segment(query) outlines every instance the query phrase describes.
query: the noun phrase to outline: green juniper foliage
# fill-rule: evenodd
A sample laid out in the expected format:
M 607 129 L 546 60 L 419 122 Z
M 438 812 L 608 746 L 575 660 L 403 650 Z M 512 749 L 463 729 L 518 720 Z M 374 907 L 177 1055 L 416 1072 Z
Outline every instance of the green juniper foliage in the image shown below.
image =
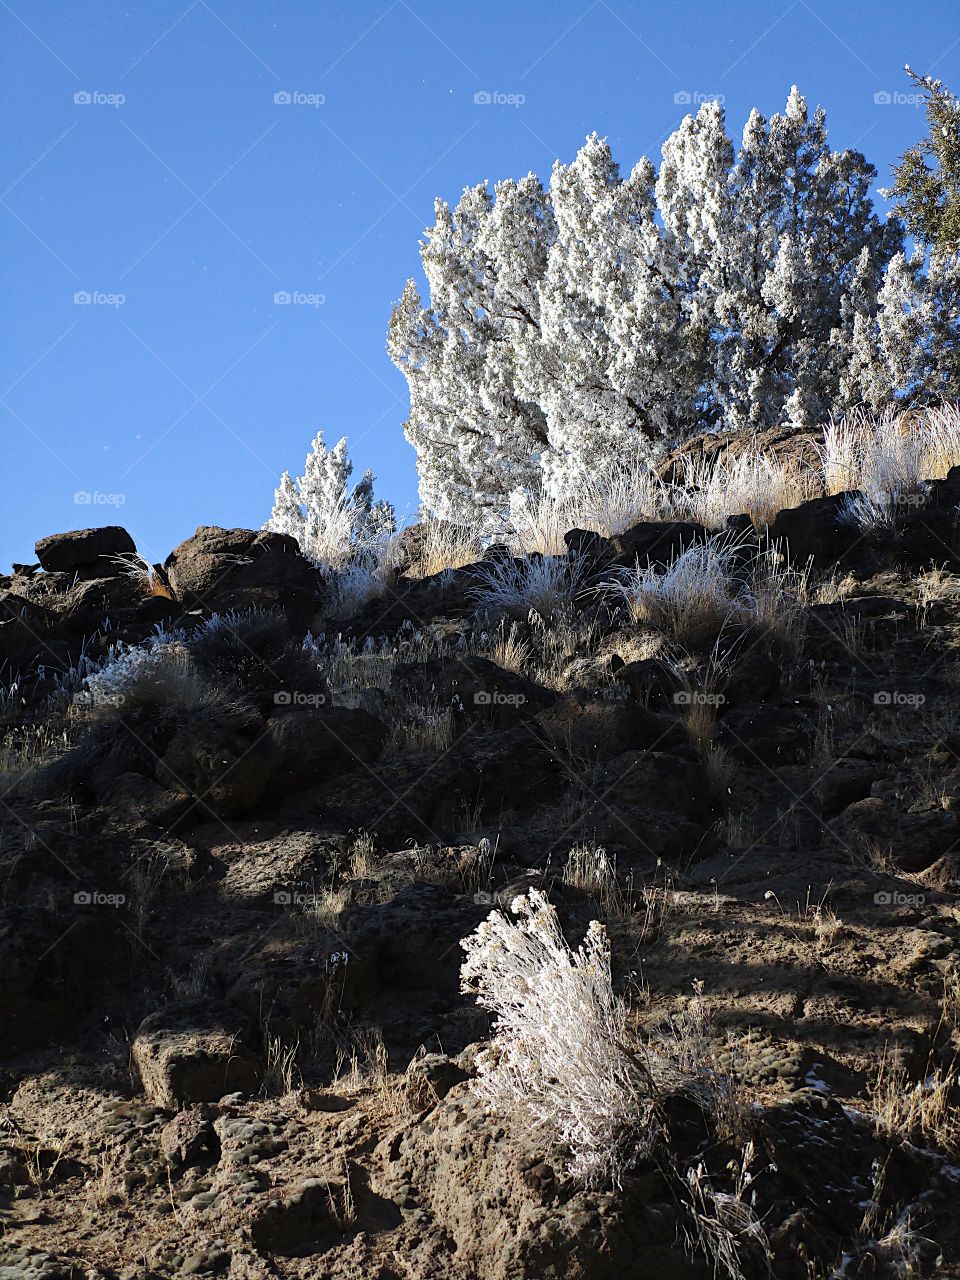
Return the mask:
M 891 193 L 897 197 L 896 211 L 902 217 L 909 232 L 916 240 L 935 250 L 954 253 L 960 245 L 960 100 L 938 80 L 918 74 L 907 67 L 908 74 L 924 97 L 928 135 L 905 152 L 894 169 L 895 181 Z

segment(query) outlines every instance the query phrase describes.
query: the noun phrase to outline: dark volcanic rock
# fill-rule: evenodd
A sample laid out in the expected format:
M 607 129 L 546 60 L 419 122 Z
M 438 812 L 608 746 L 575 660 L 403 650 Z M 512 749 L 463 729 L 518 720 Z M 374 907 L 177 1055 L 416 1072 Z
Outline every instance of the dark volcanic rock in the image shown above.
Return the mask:
M 273 532 L 200 526 L 192 537 L 179 544 L 166 559 L 163 566 L 175 597 L 189 606 L 221 611 L 280 603 L 288 610 L 317 608 L 325 595 L 319 573 L 300 553 L 295 538 Z
M 383 723 L 363 710 L 333 706 L 317 705 L 307 709 L 293 708 L 273 717 L 269 723 L 269 735 L 275 753 L 274 776 L 280 794 L 288 794 L 320 784 L 332 777 L 364 764 L 370 765 L 380 756 L 387 731 Z
M 397 690 L 415 691 L 442 706 L 454 705 L 468 719 L 479 719 L 496 727 L 509 728 L 554 704 L 559 698 L 555 692 L 518 673 L 501 668 L 491 661 L 479 656 L 460 659 L 437 659 L 423 663 L 398 663 L 393 670 L 392 683 Z
M 641 706 L 625 703 L 584 702 L 569 696 L 539 717 L 536 723 L 537 735 L 558 752 L 582 764 L 605 760 L 629 751 L 660 751 L 686 746 L 688 739 L 677 718 L 658 714 Z
M 96 566 L 104 576 L 117 572 L 116 567 L 110 565 L 110 558 L 118 555 L 134 553 L 136 549 L 133 540 L 127 531 L 119 526 L 104 526 L 95 528 L 50 535 L 39 540 L 35 545 L 35 552 L 42 568 L 49 572 L 55 571 L 72 572 L 86 570 Z
M 202 999 L 180 999 L 144 1019 L 134 1035 L 131 1048 L 132 1060 L 149 1100 L 171 1108 L 186 1103 L 213 1102 L 230 1093 L 255 1091 L 260 1081 L 260 1061 L 250 1046 L 250 1030 L 243 1017 L 229 1006 Z
M 830 822 L 829 831 L 837 844 L 852 851 L 857 858 L 887 855 L 898 869 L 908 872 L 923 871 L 957 846 L 960 832 L 955 815 L 939 810 L 916 813 L 902 812 L 878 797 L 867 797 L 852 804 Z
M 173 790 L 188 793 L 197 800 L 199 809 L 227 817 L 253 809 L 265 794 L 272 770 L 266 725 L 242 716 L 223 713 L 217 715 L 198 713 L 180 722 L 168 743 L 163 757 L 156 764 L 156 778 L 160 784 Z
M 866 552 L 865 535 L 858 528 L 842 522 L 840 518 L 847 495 L 839 494 L 810 500 L 796 508 L 780 511 L 768 528 L 771 542 L 781 542 L 794 565 L 802 565 L 811 559 L 819 570 L 842 562 L 858 545 Z
M 648 564 L 669 564 L 691 545 L 707 540 L 708 532 L 703 526 L 692 522 L 676 521 L 646 521 L 610 538 L 609 543 L 614 555 L 619 562 L 631 568 L 638 560 L 641 566 Z

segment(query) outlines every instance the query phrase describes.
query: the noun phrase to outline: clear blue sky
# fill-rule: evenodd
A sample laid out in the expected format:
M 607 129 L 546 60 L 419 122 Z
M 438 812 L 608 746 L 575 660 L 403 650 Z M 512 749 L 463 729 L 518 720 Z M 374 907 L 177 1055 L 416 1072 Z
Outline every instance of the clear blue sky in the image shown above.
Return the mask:
M 150 560 L 160 559 L 199 523 L 257 527 L 267 518 L 278 472 L 298 472 L 314 432 L 349 436 L 358 470 L 371 465 L 386 496 L 408 513 L 416 508 L 414 457 L 402 434 L 407 388 L 383 350 L 389 310 L 408 276 L 418 274 L 417 243 L 438 194 L 453 201 L 466 184 L 534 171 L 546 176 L 555 157 L 570 159 L 589 131 L 606 134 L 625 169 L 646 153 L 658 162 L 661 143 L 688 110 L 676 95 L 722 94 L 735 139 L 752 105 L 769 114 L 782 107 L 791 83 L 827 110 L 832 143 L 862 149 L 886 181 L 892 161 L 923 132 L 922 113 L 906 103 L 876 103 L 877 92 L 909 90 L 903 64 L 960 83 L 960 15 L 955 0 L 739 0 L 659 0 L 350 0 L 88 0 L 0 0 L 5 135 L 2 146 L 2 398 L 4 494 L 0 564 L 29 559 L 37 536 L 92 524 L 123 523 Z M 322 303 L 274 304 L 278 291 L 323 297 Z M 474 102 L 481 92 L 523 97 L 521 105 Z

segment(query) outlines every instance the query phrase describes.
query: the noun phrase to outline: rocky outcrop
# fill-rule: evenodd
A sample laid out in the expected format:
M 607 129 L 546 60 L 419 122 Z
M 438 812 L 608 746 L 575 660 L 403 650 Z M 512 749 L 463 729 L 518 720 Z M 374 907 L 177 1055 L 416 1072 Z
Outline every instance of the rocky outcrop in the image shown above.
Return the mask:
M 478 619 L 476 591 L 490 558 L 421 580 L 400 573 L 378 600 L 334 620 L 321 579 L 288 539 L 247 530 L 199 529 L 152 579 L 167 595 L 100 564 L 107 531 L 83 531 L 0 583 L 0 651 L 23 675 L 4 707 L 1 870 L 0 1192 L 21 1245 L 0 1246 L 0 1273 L 117 1276 L 227 1275 L 262 1280 L 274 1274 L 460 1280 L 655 1276 L 710 1280 L 716 1261 L 688 1176 L 733 1232 L 740 1274 L 804 1280 L 811 1274 L 930 1274 L 957 1261 L 955 1095 L 960 742 L 954 713 L 960 598 L 955 572 L 960 473 L 933 484 L 884 531 L 855 536 L 830 497 L 779 515 L 773 531 L 813 565 L 811 599 L 778 628 L 738 620 L 699 649 L 631 616 L 603 581 L 637 560 L 656 569 L 707 535 L 699 525 L 645 522 L 610 540 L 588 529 L 568 531 L 568 556 L 587 566 L 587 584 L 563 618 Z M 482 1109 L 473 1086 L 496 1016 L 460 989 L 463 938 L 531 888 L 546 895 L 574 949 L 595 919 L 607 926 L 615 987 L 630 997 L 626 1037 L 639 1065 L 666 1045 L 687 1063 L 687 1089 L 656 1089 L 657 1159 L 632 1150 L 619 1185 L 588 1189 L 569 1178 L 567 1149 L 532 1132 L 525 1113 Z M 176 630 L 163 680 L 97 704 L 56 694 L 58 670 L 146 641 L 159 621 Z M 753 526 L 732 522 L 748 553 Z M 749 1149 L 753 1180 L 736 1180 Z
M 35 553 L 42 569 L 48 572 L 76 573 L 81 576 L 104 577 L 123 571 L 115 562 L 115 557 L 134 554 L 136 550 L 134 541 L 126 530 L 118 526 L 103 526 L 94 528 L 50 535 L 38 540 L 35 546 Z
M 271 606 L 281 602 L 287 610 L 309 616 L 316 611 L 324 595 L 321 577 L 315 567 L 301 555 L 295 538 L 273 532 L 200 526 L 194 535 L 177 546 L 163 563 L 173 596 L 186 607 L 215 611 Z

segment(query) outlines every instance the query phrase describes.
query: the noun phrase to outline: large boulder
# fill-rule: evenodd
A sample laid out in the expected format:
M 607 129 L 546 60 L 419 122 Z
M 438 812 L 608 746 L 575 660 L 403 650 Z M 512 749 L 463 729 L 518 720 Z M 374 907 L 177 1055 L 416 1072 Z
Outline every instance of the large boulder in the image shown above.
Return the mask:
M 563 756 L 582 766 L 606 760 L 629 751 L 654 751 L 686 746 L 689 740 L 676 717 L 664 716 L 632 703 L 582 701 L 575 697 L 567 697 L 539 717 L 536 723 L 536 736 Z
M 154 600 L 169 608 L 171 601 L 145 595 L 142 581 L 121 572 L 106 559 L 81 571 L 51 571 L 27 580 L 15 579 L 18 586 L 22 585 L 22 595 L 33 607 L 45 610 L 51 622 L 63 635 L 87 637 L 101 625 L 108 615 L 116 626 L 122 616 L 129 616 L 148 600 Z
M 0 590 L 0 661 L 20 659 L 34 652 L 42 643 L 42 633 L 48 629 L 53 620 L 48 610 L 31 602 L 15 591 L 9 590 Z M 19 660 L 15 665 L 20 666 Z
M 660 810 L 707 825 L 714 812 L 710 783 L 702 765 L 694 760 L 687 760 L 656 750 L 630 750 L 611 759 L 596 776 L 598 793 L 617 805 Z
M 732 704 L 723 710 L 718 741 L 735 759 L 748 766 L 763 765 L 771 767 L 809 762 L 817 730 L 816 707 L 797 699 L 791 704 L 759 703 L 755 705 Z
M 120 526 L 103 526 L 101 527 L 50 535 L 38 540 L 35 545 L 36 555 L 44 571 L 79 572 L 86 577 L 92 569 L 105 576 L 118 571 L 116 566 L 111 566 L 111 557 L 135 553 L 135 544 L 129 533 Z
M 289 611 L 301 607 L 305 610 L 315 609 L 324 595 L 319 571 L 301 554 L 295 538 L 273 532 L 201 526 L 192 537 L 179 544 L 164 561 L 163 568 L 174 596 L 189 607 L 220 611 L 281 604 Z
M 708 539 L 708 531 L 700 524 L 684 521 L 644 521 L 609 539 L 609 545 L 617 561 L 630 568 L 638 562 L 642 566 L 649 564 L 670 564 L 687 548 Z
M 229 1006 L 208 1000 L 187 998 L 175 1001 L 144 1019 L 135 1033 L 132 1044 L 132 1060 L 148 1098 L 163 1107 L 175 1107 L 192 1103 L 215 1102 L 228 1093 L 253 1092 L 259 1085 L 261 1073 L 260 1061 L 250 1044 L 251 1031 L 243 1016 Z
M 837 494 L 810 500 L 797 507 L 780 511 L 769 526 L 770 543 L 780 543 L 794 565 L 801 566 L 812 560 L 817 570 L 836 566 L 858 546 L 865 557 L 868 550 L 863 531 L 842 519 L 847 494 Z
M 912 813 L 899 810 L 883 799 L 872 796 L 854 802 L 828 824 L 828 833 L 836 845 L 860 858 L 887 857 L 899 871 L 913 873 L 925 870 L 959 845 L 960 831 L 954 814 L 939 810 Z
M 667 483 L 683 483 L 688 465 L 693 464 L 710 466 L 718 462 L 729 464 L 745 453 L 756 451 L 773 458 L 798 472 L 816 466 L 819 457 L 817 447 L 822 438 L 822 432 L 818 429 L 799 430 L 788 426 L 777 426 L 757 432 L 737 430 L 696 436 L 686 441 L 664 458 L 657 468 L 659 477 Z
M 415 1200 L 451 1240 L 458 1256 L 470 1258 L 470 1273 L 496 1280 L 536 1277 L 545 1280 L 633 1280 L 654 1275 L 661 1280 L 707 1280 L 710 1270 L 686 1257 L 679 1227 L 675 1195 L 665 1174 L 626 1175 L 617 1192 L 585 1190 L 564 1172 L 557 1152 L 540 1146 L 520 1117 L 490 1119 L 466 1082 L 451 1087 L 442 1101 L 424 1116 L 417 1116 L 383 1142 L 380 1149 L 383 1191 L 398 1201 Z
M 504 669 L 488 659 L 472 657 L 459 659 L 440 658 L 424 662 L 397 663 L 391 676 L 393 688 L 428 699 L 440 706 L 452 706 L 468 719 L 478 719 L 495 727 L 509 728 L 554 704 L 559 695 L 517 672 Z
M 478 584 L 478 566 L 473 564 L 420 578 L 401 578 L 382 594 L 370 600 L 351 617 L 343 621 L 343 632 L 360 641 L 368 637 L 392 636 L 409 629 L 420 630 L 429 622 L 433 626 L 448 627 L 454 631 L 475 612 L 476 604 L 473 594 Z
M 952 567 L 955 572 L 960 556 L 960 540 L 958 536 L 957 511 L 960 504 L 960 466 L 954 466 L 944 479 L 928 482 L 920 501 L 905 502 L 898 513 L 897 526 L 897 559 L 918 566 L 926 566 L 931 562 Z
M 5 1029 L 0 1041 L 0 1060 L 62 1040 L 83 1020 L 95 990 L 114 977 L 123 944 L 118 935 L 124 932 L 114 907 L 87 908 L 83 904 L 83 881 L 78 879 L 61 890 L 51 890 L 53 901 L 63 901 L 71 914 L 67 917 L 45 908 L 20 904 L 0 907 L 0 963 L 4 977 L 0 997 L 0 1024 Z

